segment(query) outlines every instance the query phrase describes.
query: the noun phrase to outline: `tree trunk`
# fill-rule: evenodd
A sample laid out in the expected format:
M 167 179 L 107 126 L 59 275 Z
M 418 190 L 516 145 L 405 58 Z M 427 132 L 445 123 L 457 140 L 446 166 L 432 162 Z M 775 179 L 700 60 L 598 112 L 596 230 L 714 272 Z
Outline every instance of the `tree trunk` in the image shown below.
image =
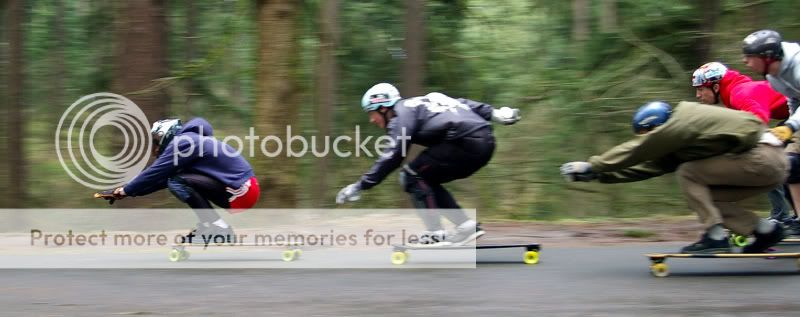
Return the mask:
M 240 34 L 231 34 L 232 39 L 231 44 L 227 47 L 225 55 L 225 67 L 228 71 L 229 91 L 229 98 L 230 102 L 233 106 L 238 108 L 243 106 L 242 91 L 240 78 L 239 60 L 237 57 L 237 46 L 242 42 L 237 38 Z M 234 15 L 238 13 L 236 2 L 232 2 L 227 5 L 228 14 Z M 253 120 L 246 120 L 247 122 L 251 122 Z
M 56 43 L 55 47 L 52 51 L 52 85 L 51 104 L 63 107 L 67 106 L 65 98 L 67 88 L 65 84 L 65 80 L 68 76 L 65 62 L 66 56 L 64 52 L 67 46 L 66 36 L 64 23 L 65 9 L 63 0 L 54 0 L 56 13 L 54 16 L 54 29 L 52 41 Z M 57 122 L 57 117 L 52 113 L 48 112 L 46 115 L 50 122 Z
M 154 80 L 166 77 L 168 73 L 168 68 L 166 56 L 166 38 L 168 31 L 166 23 L 165 6 L 165 0 L 148 0 L 128 1 L 123 0 L 114 2 L 114 34 L 113 75 L 111 81 L 112 92 L 123 95 L 135 103 L 145 114 L 150 123 L 164 118 L 168 113 L 168 100 L 166 92 L 160 88 L 154 87 Z M 114 205 L 121 208 L 144 207 L 161 207 L 170 202 L 169 195 L 166 191 L 161 191 L 147 197 L 134 200 L 124 200 Z M 115 143 L 120 150 L 119 143 Z
M 742 9 L 747 11 L 746 19 L 749 27 L 750 25 L 750 29 L 756 30 L 764 27 L 766 19 L 766 8 L 767 10 L 766 2 L 762 1 L 755 1 L 746 8 Z
M 186 0 L 186 19 L 185 42 L 185 62 L 192 63 L 196 55 L 196 50 L 195 39 L 196 41 L 197 12 L 195 0 Z M 193 116 L 195 110 L 193 106 L 194 101 L 193 96 L 195 91 L 196 83 L 194 79 L 190 77 L 185 79 L 185 105 L 184 103 L 185 114 L 189 116 Z
M 294 122 L 297 114 L 296 109 L 298 94 L 293 71 L 296 66 L 295 17 L 299 1 L 291 0 L 258 0 L 258 14 L 259 46 L 256 91 L 256 123 L 259 146 L 266 136 L 276 136 L 283 145 L 281 151 L 277 151 L 277 142 L 270 141 L 265 143 L 266 153 L 262 153 L 260 145 L 255 159 L 256 171 L 262 190 L 262 199 L 260 205 L 278 208 L 291 208 L 297 205 L 297 175 L 296 161 L 288 156 L 287 127 Z M 278 153 L 274 158 L 264 157 L 267 153 Z M 294 127 L 292 134 L 297 135 L 299 131 Z
M 693 53 L 694 60 L 690 61 L 693 68 L 710 61 L 712 48 L 712 41 L 716 23 L 720 14 L 721 8 L 721 0 L 710 0 L 708 1 L 700 1 L 696 2 L 697 12 L 702 12 L 702 20 L 700 24 L 697 37 L 693 46 L 695 55 Z
M 318 149 L 324 149 L 324 136 L 331 136 L 333 115 L 337 100 L 336 85 L 337 76 L 336 51 L 340 34 L 338 21 L 340 0 L 328 0 L 322 2 L 320 6 L 319 59 L 317 85 L 317 127 L 319 132 L 317 141 Z M 333 201 L 328 193 L 329 157 L 325 156 L 316 159 L 316 177 L 314 181 L 314 198 L 316 206 L 324 206 L 329 204 Z
M 573 14 L 573 38 L 575 41 L 582 42 L 588 39 L 589 33 L 589 4 L 587 0 L 573 0 L 572 4 Z
M 401 71 L 402 75 L 402 85 L 400 91 L 401 95 L 405 97 L 419 96 L 425 94 L 424 87 L 424 81 L 426 70 L 425 39 L 426 35 L 425 18 L 425 0 L 406 0 L 405 33 L 404 50 L 406 54 L 406 59 Z M 424 148 L 418 145 L 412 145 L 407 154 L 406 162 L 411 161 L 421 153 Z M 398 201 L 398 205 L 402 208 L 413 208 L 411 201 L 405 195 L 401 195 Z
M 23 37 L 24 31 L 22 27 L 25 15 L 24 0 L 8 0 L 7 7 L 7 25 L 9 49 L 8 82 L 8 110 L 7 119 L 8 129 L 7 150 L 6 155 L 9 175 L 6 195 L 8 196 L 8 208 L 22 208 L 26 200 L 26 166 L 24 158 L 24 143 L 25 135 L 24 130 L 23 103 L 24 74 Z
M 8 61 L 7 24 L 3 22 L 7 20 L 7 1 L 0 1 L 0 22 L 0 38 L 0 83 L 0 103 L 0 128 L 4 127 L 8 127 L 7 122 L 7 106 L 10 100 L 7 91 L 9 79 L 8 72 Z M 8 174 L 9 169 L 7 164 L 7 160 L 0 160 L 0 179 L 5 181 L 0 182 L 0 191 L 7 192 L 7 185 L 9 179 Z M 7 149 L 7 132 L 0 134 L 0 148 Z M 0 208 L 8 208 L 8 195 L 0 195 Z
M 426 59 L 425 52 L 425 37 L 426 33 L 425 22 L 425 0 L 406 0 L 405 35 L 404 47 L 406 55 L 406 59 L 402 71 L 403 85 L 401 91 L 401 95 L 406 96 L 418 96 L 424 93 L 423 88 L 424 84 Z
M 153 80 L 166 77 L 168 70 L 166 55 L 166 36 L 168 32 L 166 27 L 165 4 L 164 0 L 140 0 L 138 1 L 117 1 L 116 6 L 115 25 L 114 74 L 112 81 L 112 90 L 129 98 L 141 108 L 151 123 L 162 118 L 168 113 L 167 94 L 161 89 L 149 89 L 154 84 Z
M 617 0 L 602 0 L 601 5 L 600 28 L 601 32 L 607 33 L 616 31 L 617 27 Z

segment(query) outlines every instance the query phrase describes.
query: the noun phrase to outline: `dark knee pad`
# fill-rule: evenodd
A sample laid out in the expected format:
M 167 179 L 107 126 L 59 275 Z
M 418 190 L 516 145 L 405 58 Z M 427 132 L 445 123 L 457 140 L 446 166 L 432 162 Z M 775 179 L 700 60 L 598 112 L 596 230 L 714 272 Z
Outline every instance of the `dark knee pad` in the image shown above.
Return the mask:
M 406 192 L 409 193 L 416 208 L 437 208 L 436 203 L 435 195 L 431 186 L 418 176 L 406 166 L 400 172 L 400 180 L 403 187 Z
M 790 169 L 788 178 L 787 179 L 787 183 L 791 184 L 795 184 L 800 183 L 800 154 L 793 153 L 789 153 L 788 156 Z
M 167 186 L 170 192 L 177 198 L 181 201 L 185 203 L 189 201 L 192 195 L 196 194 L 183 178 L 176 176 L 174 176 L 169 178 L 167 182 Z

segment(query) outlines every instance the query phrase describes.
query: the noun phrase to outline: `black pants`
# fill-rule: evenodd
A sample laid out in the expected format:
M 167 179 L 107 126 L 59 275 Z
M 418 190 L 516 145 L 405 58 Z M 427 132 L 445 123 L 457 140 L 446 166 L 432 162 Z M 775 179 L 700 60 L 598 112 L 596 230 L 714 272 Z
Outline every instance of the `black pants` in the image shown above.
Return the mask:
M 220 219 L 219 215 L 213 208 L 212 203 L 222 208 L 229 208 L 230 204 L 228 200 L 231 195 L 227 191 L 225 185 L 217 180 L 209 176 L 197 173 L 184 173 L 171 177 L 168 181 L 168 187 L 171 193 L 194 210 L 201 223 L 206 222 L 210 223 Z
M 407 166 L 416 174 L 415 180 L 408 180 L 405 185 L 407 191 L 414 196 L 414 191 L 427 192 L 431 197 L 418 197 L 425 200 L 421 201 L 415 196 L 415 203 L 423 203 L 428 208 L 460 208 L 450 193 L 441 185 L 448 182 L 469 177 L 489 162 L 494 152 L 495 142 L 491 127 L 485 127 L 457 140 L 447 141 L 430 147 L 425 150 Z M 409 183 L 414 181 L 418 184 Z

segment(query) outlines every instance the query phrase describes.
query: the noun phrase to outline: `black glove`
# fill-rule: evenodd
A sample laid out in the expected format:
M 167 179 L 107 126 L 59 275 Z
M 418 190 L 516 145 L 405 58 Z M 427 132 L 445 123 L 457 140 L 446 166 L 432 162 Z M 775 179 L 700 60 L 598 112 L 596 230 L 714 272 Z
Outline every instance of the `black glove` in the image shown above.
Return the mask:
M 572 178 L 572 181 L 581 182 L 590 182 L 598 178 L 597 174 L 592 172 L 588 172 L 586 173 L 577 173 L 571 174 L 568 176 Z
M 113 205 L 115 201 L 124 198 L 124 196 L 116 195 L 114 193 L 115 189 L 110 189 L 112 190 L 107 190 L 96 193 L 94 195 L 95 198 L 101 198 L 107 200 L 109 203 L 109 205 Z

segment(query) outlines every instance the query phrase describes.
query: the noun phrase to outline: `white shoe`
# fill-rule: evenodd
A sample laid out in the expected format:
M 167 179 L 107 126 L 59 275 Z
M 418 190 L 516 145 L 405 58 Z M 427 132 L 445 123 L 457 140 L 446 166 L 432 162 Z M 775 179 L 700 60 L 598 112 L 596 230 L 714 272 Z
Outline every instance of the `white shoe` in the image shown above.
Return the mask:
M 449 236 L 445 240 L 443 244 L 449 246 L 461 246 L 474 241 L 485 233 L 480 227 L 478 223 L 473 220 L 469 220 L 456 227 L 456 233 Z

